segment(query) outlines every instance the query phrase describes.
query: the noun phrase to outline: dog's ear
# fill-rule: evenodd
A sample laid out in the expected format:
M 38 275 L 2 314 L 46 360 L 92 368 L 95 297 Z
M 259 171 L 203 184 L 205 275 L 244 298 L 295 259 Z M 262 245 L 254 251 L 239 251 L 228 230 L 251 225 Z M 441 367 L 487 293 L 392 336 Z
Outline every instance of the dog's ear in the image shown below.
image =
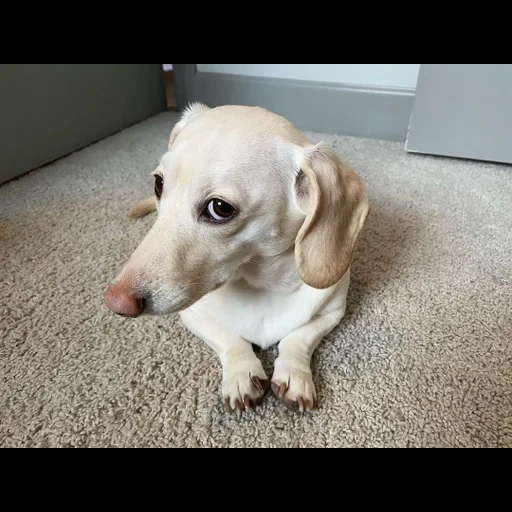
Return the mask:
M 362 184 L 359 178 L 351 168 L 343 163 L 329 147 L 321 143 L 305 151 L 301 167 L 295 183 L 295 196 L 298 207 L 306 216 L 296 238 L 295 247 L 295 258 L 299 274 L 305 283 L 313 288 L 324 289 L 335 284 L 345 273 L 351 264 L 356 242 L 370 211 L 369 204 Z
M 168 145 L 168 149 L 170 149 L 176 138 L 183 128 L 188 123 L 193 119 L 202 113 L 207 111 L 211 109 L 204 104 L 196 102 L 188 105 L 184 110 L 181 116 L 180 120 L 174 127 L 171 132 Z

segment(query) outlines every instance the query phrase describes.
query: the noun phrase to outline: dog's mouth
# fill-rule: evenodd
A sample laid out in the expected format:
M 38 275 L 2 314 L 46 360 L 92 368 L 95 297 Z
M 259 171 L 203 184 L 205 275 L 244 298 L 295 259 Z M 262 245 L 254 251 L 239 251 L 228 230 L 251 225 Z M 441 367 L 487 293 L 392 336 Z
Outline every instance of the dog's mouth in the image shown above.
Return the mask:
M 153 288 L 148 287 L 144 289 L 139 289 L 139 294 L 143 297 L 144 307 L 142 315 L 164 315 L 178 313 L 188 308 L 194 304 L 207 294 L 220 288 L 226 281 L 222 281 L 217 283 L 212 287 L 197 286 L 189 287 L 182 285 L 171 286 L 163 285 Z
M 150 315 L 155 316 L 179 313 L 193 305 L 206 295 L 217 290 L 225 284 L 227 280 L 222 280 L 205 290 L 204 288 L 195 288 L 193 289 L 182 286 L 173 289 L 173 293 L 170 293 L 163 289 L 152 292 L 146 291 L 142 294 L 144 298 L 144 309 L 141 315 Z
M 155 300 L 153 296 L 150 295 L 144 300 L 145 306 L 141 314 L 143 316 L 158 316 L 178 313 L 186 309 L 195 303 L 197 300 L 192 300 L 187 297 L 177 300 L 170 301 L 162 300 Z

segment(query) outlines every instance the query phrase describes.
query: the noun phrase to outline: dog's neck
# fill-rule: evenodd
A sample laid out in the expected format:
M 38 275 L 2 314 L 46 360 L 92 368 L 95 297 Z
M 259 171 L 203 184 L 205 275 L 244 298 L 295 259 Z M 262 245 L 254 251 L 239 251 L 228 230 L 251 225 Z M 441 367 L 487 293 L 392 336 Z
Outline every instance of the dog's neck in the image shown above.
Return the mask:
M 233 283 L 243 280 L 254 289 L 269 290 L 279 292 L 293 291 L 303 284 L 296 267 L 295 262 L 294 245 L 286 251 L 278 255 L 266 258 L 262 257 L 256 257 L 239 267 L 230 281 Z

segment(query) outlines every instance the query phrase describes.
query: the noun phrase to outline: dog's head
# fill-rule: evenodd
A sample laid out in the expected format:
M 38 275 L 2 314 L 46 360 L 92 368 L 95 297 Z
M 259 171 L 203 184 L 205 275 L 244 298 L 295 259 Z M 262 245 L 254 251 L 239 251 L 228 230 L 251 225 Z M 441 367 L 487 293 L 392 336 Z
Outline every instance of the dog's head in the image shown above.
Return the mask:
M 152 227 L 106 292 L 106 304 L 117 313 L 133 317 L 143 312 L 157 314 L 175 312 L 185 309 L 205 295 L 226 283 L 239 267 L 251 261 L 263 261 L 294 249 L 297 270 L 304 283 L 315 288 L 326 288 L 335 284 L 349 268 L 357 238 L 370 211 L 361 181 L 352 170 L 341 162 L 331 149 L 323 144 L 313 145 L 289 121 L 262 108 L 235 106 L 210 108 L 195 103 L 186 110 L 172 131 L 168 151 L 153 174 L 158 216 Z

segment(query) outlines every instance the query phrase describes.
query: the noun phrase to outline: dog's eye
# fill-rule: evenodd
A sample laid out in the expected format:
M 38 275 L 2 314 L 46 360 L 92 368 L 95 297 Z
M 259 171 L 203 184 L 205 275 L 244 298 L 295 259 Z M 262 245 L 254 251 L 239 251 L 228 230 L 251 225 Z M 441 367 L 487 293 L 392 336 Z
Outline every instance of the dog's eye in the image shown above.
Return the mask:
M 160 199 L 162 194 L 163 188 L 163 177 L 160 175 L 156 175 L 155 178 L 154 189 L 157 199 Z
M 224 222 L 228 220 L 234 216 L 236 212 L 236 208 L 225 201 L 217 198 L 214 198 L 208 202 L 204 215 L 215 222 Z

